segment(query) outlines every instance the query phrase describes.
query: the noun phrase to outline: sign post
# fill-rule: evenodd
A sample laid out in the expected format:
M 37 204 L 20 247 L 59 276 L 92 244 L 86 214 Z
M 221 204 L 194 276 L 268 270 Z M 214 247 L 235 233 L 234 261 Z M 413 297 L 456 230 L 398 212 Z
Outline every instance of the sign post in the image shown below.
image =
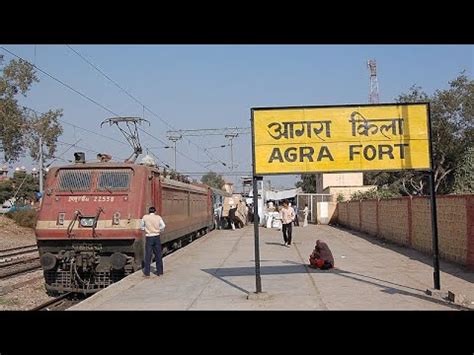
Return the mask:
M 432 241 L 433 263 L 434 273 L 433 271 L 434 287 L 435 290 L 440 290 L 440 280 L 439 257 L 438 237 L 437 218 L 436 195 L 435 190 L 435 186 L 433 166 L 433 154 L 432 139 L 431 120 L 430 107 L 428 103 L 428 120 L 429 124 L 428 128 L 429 136 L 429 144 L 430 166 L 429 176 L 430 194 L 431 217 L 432 229 Z
M 257 294 L 262 292 L 260 272 L 260 264 L 259 241 L 259 225 L 258 202 L 258 181 L 262 179 L 254 175 L 253 178 L 253 193 L 254 213 L 254 217 L 253 221 L 254 225 L 255 247 L 255 264 L 256 286 L 256 292 Z
M 432 233 L 433 262 L 434 272 L 433 271 L 434 285 L 434 289 L 440 290 L 440 281 L 439 258 L 438 238 L 437 219 L 437 213 L 435 191 L 435 186 L 433 170 L 429 172 L 430 188 L 430 199 L 431 211 Z
M 435 195 L 434 190 L 429 103 L 389 103 L 372 105 L 306 106 L 296 107 L 264 107 L 251 109 L 254 192 L 254 210 L 258 216 L 258 205 L 255 177 L 265 175 L 334 172 L 389 171 L 412 170 L 430 171 L 430 178 L 435 288 L 440 289 L 439 273 L 438 244 Z M 257 293 L 261 292 L 260 273 L 260 263 L 258 249 L 258 225 L 255 225 L 255 245 L 257 285 Z

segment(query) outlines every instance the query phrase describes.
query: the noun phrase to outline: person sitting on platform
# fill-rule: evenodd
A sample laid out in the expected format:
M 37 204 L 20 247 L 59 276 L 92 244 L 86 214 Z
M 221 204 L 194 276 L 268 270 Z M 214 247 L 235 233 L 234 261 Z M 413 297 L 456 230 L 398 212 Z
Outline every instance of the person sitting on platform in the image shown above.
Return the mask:
M 317 240 L 314 250 L 310 256 L 309 260 L 310 264 L 310 267 L 314 268 L 318 268 L 322 270 L 326 270 L 334 267 L 334 259 L 331 251 L 326 243 L 322 241 Z

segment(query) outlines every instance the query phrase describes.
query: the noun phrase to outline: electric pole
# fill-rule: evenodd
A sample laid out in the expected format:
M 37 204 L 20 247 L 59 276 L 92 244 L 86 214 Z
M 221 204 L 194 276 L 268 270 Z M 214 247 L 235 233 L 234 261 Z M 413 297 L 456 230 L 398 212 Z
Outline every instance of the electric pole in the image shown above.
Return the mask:
M 182 135 L 171 135 L 167 137 L 169 138 L 168 139 L 173 142 L 174 154 L 174 170 L 177 171 L 176 155 L 177 151 L 176 146 L 177 145 L 176 142 L 181 139 L 182 139 Z
M 43 146 L 42 137 L 40 134 L 39 139 L 39 183 L 40 197 L 41 195 L 40 201 L 42 200 L 43 194 L 43 173 L 44 169 L 43 162 Z
M 234 170 L 233 157 L 233 139 L 240 135 L 249 134 L 251 133 L 251 127 L 227 127 L 225 128 L 194 129 L 184 130 L 167 131 L 167 135 L 170 137 L 175 136 L 179 136 L 180 140 L 182 137 L 195 136 L 201 137 L 206 136 L 223 136 L 230 139 L 231 157 L 231 163 L 230 170 L 233 171 Z M 222 165 L 227 166 L 225 163 L 216 158 L 211 155 L 209 149 L 204 149 L 204 151 L 210 159 L 214 160 L 221 163 Z
M 230 141 L 231 159 L 231 170 L 232 172 L 234 167 L 233 160 L 233 139 L 237 137 L 238 137 L 238 133 L 233 133 L 231 134 L 227 134 L 226 133 L 225 138 L 228 138 Z

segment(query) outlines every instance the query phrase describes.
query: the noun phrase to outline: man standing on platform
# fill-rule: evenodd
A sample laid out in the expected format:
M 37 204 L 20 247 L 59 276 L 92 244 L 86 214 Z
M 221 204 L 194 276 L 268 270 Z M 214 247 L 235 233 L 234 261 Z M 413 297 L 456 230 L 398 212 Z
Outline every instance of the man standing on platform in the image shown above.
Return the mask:
M 298 226 L 299 228 L 299 224 L 298 215 L 296 211 L 297 211 L 297 209 L 295 210 L 292 206 L 291 202 L 289 202 L 289 206 L 291 209 L 292 207 L 295 213 L 295 217 L 293 223 L 294 221 L 294 225 L 295 227 Z
M 308 223 L 308 221 L 309 209 L 307 204 L 306 203 L 303 211 L 304 215 L 304 220 L 303 227 L 307 227 Z
M 290 207 L 287 200 L 283 201 L 283 206 L 280 212 L 280 217 L 282 221 L 282 228 L 284 243 L 285 246 L 289 246 L 291 245 L 292 237 L 292 224 L 295 217 L 295 213 L 292 207 Z
M 142 228 L 145 232 L 146 237 L 145 252 L 145 263 L 143 272 L 146 277 L 150 276 L 150 270 L 152 255 L 152 251 L 155 255 L 156 263 L 156 273 L 158 276 L 163 274 L 162 250 L 160 238 L 160 233 L 165 229 L 165 224 L 162 218 L 157 214 L 155 214 L 157 208 L 153 207 L 149 207 L 149 214 L 143 216 L 142 221 Z

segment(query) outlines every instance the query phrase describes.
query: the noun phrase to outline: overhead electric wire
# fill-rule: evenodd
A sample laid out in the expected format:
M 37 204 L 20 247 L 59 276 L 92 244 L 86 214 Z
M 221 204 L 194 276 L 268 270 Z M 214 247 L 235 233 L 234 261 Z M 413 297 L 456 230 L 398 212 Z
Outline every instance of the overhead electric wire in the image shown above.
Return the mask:
M 85 131 L 111 140 L 122 144 L 128 146 L 129 146 L 129 144 L 119 140 L 93 131 L 76 125 L 66 121 L 59 119 L 57 119 L 61 122 L 69 125 L 74 127 Z
M 158 158 L 159 157 L 150 150 L 152 149 L 145 146 L 146 151 L 147 149 L 147 154 L 149 153 L 154 157 L 156 158 L 154 159 L 157 159 L 158 163 L 161 161 L 166 168 L 170 168 L 170 165 L 165 162 L 165 161 L 159 158 Z
M 176 152 L 190 160 L 199 165 L 205 168 L 206 170 L 206 167 L 199 162 L 191 158 L 178 150 L 176 150 Z M 161 139 L 151 134 L 140 128 L 137 128 L 152 138 L 162 143 L 164 143 L 165 142 Z
M 148 107 L 122 87 L 115 81 L 106 74 L 101 70 L 94 64 L 87 59 L 76 50 L 71 47 L 72 46 L 66 45 L 68 48 L 76 54 L 87 63 L 101 74 L 110 81 L 117 87 L 121 90 L 128 96 L 143 107 L 144 108 L 154 115 L 170 128 L 177 129 L 171 125 L 165 120 L 160 117 L 148 108 Z
M 124 142 L 119 140 L 93 131 L 77 125 L 71 123 L 63 120 L 62 119 L 58 119 L 58 121 L 74 127 L 85 131 L 108 139 L 128 146 L 128 144 Z M 37 114 L 41 115 L 44 114 L 34 109 L 25 106 L 25 108 L 34 112 Z
M 52 79 L 58 82 L 62 85 L 93 103 L 112 114 L 115 116 L 120 116 L 114 112 L 100 103 L 98 102 L 76 89 L 42 69 L 21 57 L 2 46 L 0 48 L 19 59 L 20 59 L 28 63 L 35 68 Z
M 2 46 L 0 48 L 11 55 L 28 63 L 35 68 L 52 79 L 58 82 L 65 87 L 98 106 L 115 116 L 120 116 L 120 115 L 93 99 L 61 80 L 57 78 L 53 75 L 40 68 L 36 65 L 16 54 L 6 48 Z M 109 80 L 126 93 L 133 98 L 133 95 L 130 94 L 124 89 L 104 73 L 97 68 L 91 63 L 83 58 L 83 56 L 79 56 L 82 58 L 90 65 L 94 67 L 97 70 Z M 176 128 L 171 125 L 151 110 L 145 105 L 138 100 L 139 99 L 134 98 L 135 101 L 139 103 L 151 113 L 157 117 L 169 127 L 176 130 Z M 193 144 L 200 149 L 204 151 L 209 158 L 217 161 L 224 164 L 221 160 L 217 159 L 204 149 L 195 143 L 187 139 L 189 143 Z M 203 166 L 198 162 L 177 150 L 176 150 L 179 154 L 183 156 L 197 164 Z M 156 139 L 156 137 L 151 135 L 144 130 L 140 129 L 142 131 Z M 77 126 L 77 127 L 85 130 L 87 129 Z M 157 139 L 161 142 L 164 143 L 164 141 Z M 62 120 L 61 120 L 61 122 L 67 122 Z M 71 50 L 73 49 L 68 46 Z M 110 139 L 110 137 L 106 137 Z M 124 144 L 126 143 L 120 142 Z
M 89 60 L 86 58 L 79 52 L 68 45 L 66 45 L 69 49 L 77 55 L 84 61 L 116 86 L 137 103 L 156 117 L 166 125 L 176 131 L 176 127 L 172 126 L 169 122 L 165 120 L 159 115 L 154 112 L 142 102 L 130 93 L 116 82 Z M 191 141 L 190 139 L 186 138 L 187 141 L 203 151 L 209 158 L 217 161 L 218 162 L 223 163 L 221 160 L 217 159 L 210 154 L 206 149 Z
M 46 75 L 76 93 L 97 105 L 115 116 L 119 116 L 118 114 L 101 104 L 95 100 L 75 89 L 66 83 L 50 74 L 44 70 L 33 64 L 27 60 L 18 55 L 14 53 L 2 46 L 0 48 L 13 56 L 26 62 Z M 115 139 L 86 129 L 62 120 L 60 121 L 65 123 L 90 132 L 124 144 L 127 144 Z M 195 161 L 182 153 L 178 151 L 176 151 L 185 157 L 195 162 Z M 173 129 L 175 127 L 169 126 Z M 32 109 L 30 109 L 33 111 L 38 112 Z M 150 109 L 149 111 L 153 113 Z M 143 132 L 147 133 L 146 131 Z M 80 148 L 83 149 L 85 148 Z
M 80 146 L 76 144 L 72 144 L 67 142 L 62 142 L 64 141 L 57 140 L 57 142 L 61 144 L 70 146 L 74 146 L 80 149 L 92 152 L 98 154 L 102 154 L 103 152 L 96 151 L 96 150 L 81 146 Z M 118 159 L 126 161 L 125 160 L 128 158 L 118 157 L 117 157 Z

